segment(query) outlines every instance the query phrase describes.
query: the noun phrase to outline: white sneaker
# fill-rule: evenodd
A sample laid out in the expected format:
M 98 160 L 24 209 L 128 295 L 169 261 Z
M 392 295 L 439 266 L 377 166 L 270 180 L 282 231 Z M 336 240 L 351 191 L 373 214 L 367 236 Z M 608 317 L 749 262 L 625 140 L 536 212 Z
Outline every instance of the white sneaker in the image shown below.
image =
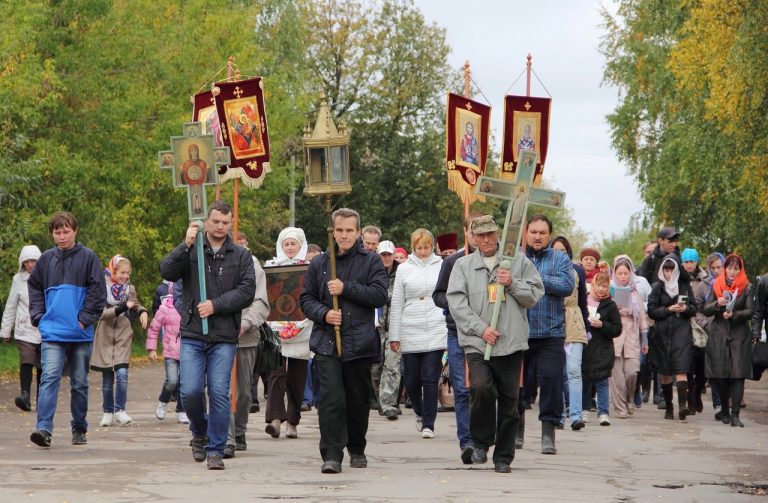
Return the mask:
M 597 418 L 599 419 L 599 424 L 602 426 L 609 426 L 611 423 L 609 417 L 610 416 L 603 414 L 605 415 L 601 415 Z
M 587 410 L 583 410 L 582 413 L 582 420 L 584 423 L 588 423 L 589 421 L 589 411 Z
M 119 410 L 121 411 L 116 412 L 114 416 L 115 416 L 115 419 L 119 424 L 124 425 L 129 423 L 133 420 L 132 419 L 124 410 Z
M 189 424 L 189 420 L 185 412 L 179 412 L 177 415 L 177 419 L 178 423 L 183 424 Z
M 114 414 L 112 413 L 104 413 L 104 414 L 99 424 L 103 427 L 107 427 L 112 425 L 114 420 Z
M 422 432 L 422 438 L 425 439 L 430 439 L 434 438 L 434 433 L 431 429 L 427 428 L 423 428 L 421 434 Z
M 162 420 L 165 418 L 166 414 L 166 406 L 167 404 L 163 402 L 158 402 L 158 404 L 156 410 L 156 415 L 157 419 Z
M 419 416 L 415 416 L 416 420 L 416 428 L 418 432 L 422 432 L 423 427 L 422 418 Z

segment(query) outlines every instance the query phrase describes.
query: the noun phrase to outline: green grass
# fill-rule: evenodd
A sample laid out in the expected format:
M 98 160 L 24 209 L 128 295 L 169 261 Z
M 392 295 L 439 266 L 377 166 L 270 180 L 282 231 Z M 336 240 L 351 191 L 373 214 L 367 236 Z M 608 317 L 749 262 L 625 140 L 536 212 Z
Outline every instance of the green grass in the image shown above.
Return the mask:
M 6 382 L 18 379 L 19 363 L 19 359 L 18 350 L 14 340 L 10 344 L 6 343 L 0 343 L 0 382 Z M 145 343 L 146 337 L 143 333 L 140 335 L 135 335 L 132 342 L 132 362 L 139 362 L 147 360 L 147 352 L 145 349 Z M 160 344 L 158 348 L 158 353 L 162 355 L 162 345 Z

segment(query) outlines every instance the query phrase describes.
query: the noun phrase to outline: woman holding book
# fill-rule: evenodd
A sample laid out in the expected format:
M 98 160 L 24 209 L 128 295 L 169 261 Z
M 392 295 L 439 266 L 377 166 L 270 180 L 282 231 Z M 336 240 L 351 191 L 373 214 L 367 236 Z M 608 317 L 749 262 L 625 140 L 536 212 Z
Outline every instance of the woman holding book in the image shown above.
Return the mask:
M 736 427 L 743 427 L 739 414 L 744 391 L 745 378 L 751 377 L 752 367 L 752 337 L 748 324 L 752 314 L 752 302 L 751 286 L 744 268 L 743 260 L 740 256 L 733 254 L 727 257 L 724 264 L 726 270 L 713 282 L 712 289 L 702 311 L 705 316 L 714 316 L 709 328 L 709 336 L 706 348 L 706 377 L 717 386 L 722 404 L 721 419 L 723 423 Z M 729 398 L 733 406 L 729 412 Z

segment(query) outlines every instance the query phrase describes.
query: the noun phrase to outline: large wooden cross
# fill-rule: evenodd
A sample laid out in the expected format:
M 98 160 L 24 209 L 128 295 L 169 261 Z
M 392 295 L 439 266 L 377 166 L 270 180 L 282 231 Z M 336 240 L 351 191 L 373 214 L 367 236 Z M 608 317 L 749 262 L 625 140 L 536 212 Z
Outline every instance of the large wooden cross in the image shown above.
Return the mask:
M 521 151 L 514 181 L 502 180 L 481 175 L 476 185 L 478 195 L 497 198 L 509 201 L 501 238 L 501 256 L 513 257 L 517 254 L 521 244 L 528 207 L 531 204 L 554 208 L 563 208 L 565 196 L 564 192 L 540 188 L 532 185 L 535 176 L 537 155 L 534 151 Z
M 537 155 L 534 151 L 524 150 L 520 155 L 514 181 L 501 180 L 481 175 L 476 185 L 476 191 L 480 195 L 493 197 L 509 201 L 500 242 L 502 259 L 499 267 L 503 269 L 511 269 L 511 263 L 507 258 L 515 257 L 519 251 L 524 231 L 528 205 L 533 204 L 556 208 L 563 208 L 565 193 L 537 187 L 532 185 L 535 176 Z M 500 296 L 496 295 L 497 299 L 493 306 L 491 328 L 496 329 L 501 306 Z M 486 344 L 484 359 L 489 360 L 491 356 L 492 344 Z
M 216 185 L 219 181 L 218 166 L 230 163 L 230 147 L 216 147 L 213 134 L 202 134 L 202 123 L 197 122 L 184 123 L 182 136 L 171 137 L 171 150 L 158 152 L 159 169 L 172 171 L 174 188 L 186 188 L 189 220 L 196 221 L 199 229 L 196 240 L 200 301 L 206 302 L 206 291 L 204 267 L 203 236 L 203 222 L 208 216 L 208 208 L 206 190 L 206 185 Z M 208 333 L 207 319 L 202 318 L 202 329 L 204 334 Z

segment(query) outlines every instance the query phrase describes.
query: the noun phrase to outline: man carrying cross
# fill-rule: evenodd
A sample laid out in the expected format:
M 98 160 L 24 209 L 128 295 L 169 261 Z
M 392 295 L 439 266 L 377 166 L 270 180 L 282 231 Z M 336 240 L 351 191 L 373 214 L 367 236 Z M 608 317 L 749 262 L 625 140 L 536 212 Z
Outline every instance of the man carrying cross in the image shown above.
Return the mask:
M 449 308 L 457 327 L 459 341 L 465 352 L 471 386 L 470 431 L 474 448 L 470 445 L 464 449 L 472 452 L 470 462 L 480 464 L 487 462 L 487 449 L 495 444 L 493 459 L 495 472 L 510 473 L 515 451 L 515 439 L 519 422 L 518 401 L 523 353 L 528 347 L 528 325 L 525 310 L 533 306 L 545 294 L 542 279 L 529 259 L 518 253 L 509 262 L 510 268 L 501 268 L 502 255 L 499 242 L 498 225 L 491 215 L 485 215 L 472 220 L 471 231 L 477 248 L 473 253 L 459 259 L 455 264 L 448 283 L 447 296 Z M 500 303 L 496 327 L 492 321 L 495 303 Z M 489 360 L 484 358 L 487 344 L 492 346 Z

